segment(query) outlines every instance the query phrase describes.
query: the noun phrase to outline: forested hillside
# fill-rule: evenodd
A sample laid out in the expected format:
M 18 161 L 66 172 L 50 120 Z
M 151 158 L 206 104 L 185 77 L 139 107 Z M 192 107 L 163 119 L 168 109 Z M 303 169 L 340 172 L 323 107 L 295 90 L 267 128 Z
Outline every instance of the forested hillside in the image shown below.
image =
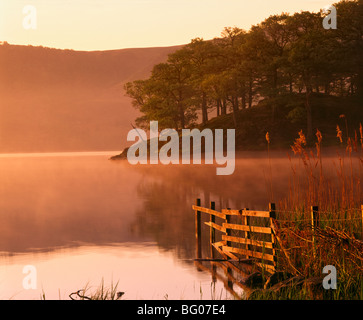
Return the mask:
M 342 1 L 336 4 L 338 25 L 337 29 L 324 29 L 323 20 L 328 13 L 303 12 L 292 14 L 283 13 L 278 15 L 271 16 L 247 31 L 237 28 L 226 27 L 220 37 L 208 41 L 200 38 L 193 39 L 189 44 L 169 55 L 167 62 L 155 65 L 151 76 L 147 79 L 128 82 L 125 86 L 127 93 L 133 100 L 133 106 L 143 114 L 136 120 L 139 126 L 147 127 L 150 120 L 159 120 L 159 128 L 174 128 L 178 130 L 199 125 L 227 127 L 237 129 L 237 136 L 256 136 L 264 138 L 264 131 L 272 130 L 282 137 L 290 131 L 284 130 L 290 127 L 296 130 L 303 129 L 308 139 L 313 138 L 318 126 L 326 126 L 328 121 L 333 135 L 340 113 L 355 122 L 362 116 L 361 110 L 363 94 L 363 1 Z M 260 105 L 261 109 L 252 111 Z M 216 116 L 211 123 L 207 121 Z

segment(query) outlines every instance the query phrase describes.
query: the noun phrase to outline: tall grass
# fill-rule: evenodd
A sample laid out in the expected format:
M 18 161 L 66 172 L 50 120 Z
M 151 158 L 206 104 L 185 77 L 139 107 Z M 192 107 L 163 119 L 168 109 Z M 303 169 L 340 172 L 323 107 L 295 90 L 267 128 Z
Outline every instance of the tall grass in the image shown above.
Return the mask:
M 279 200 L 279 207 L 281 212 L 285 212 L 282 218 L 293 220 L 310 220 L 310 206 L 319 206 L 319 217 L 323 225 L 344 229 L 349 228 L 349 231 L 357 237 L 362 237 L 361 218 L 361 214 L 360 207 L 362 203 L 362 191 L 361 187 L 362 169 L 363 161 L 362 157 L 363 145 L 363 130 L 360 128 L 361 142 L 358 149 L 358 138 L 356 133 L 354 139 L 347 137 L 346 147 L 343 146 L 342 133 L 338 126 L 337 133 L 341 145 L 337 148 L 335 159 L 323 159 L 322 152 L 322 146 L 323 136 L 318 129 L 316 135 L 317 139 L 315 152 L 311 149 L 306 148 L 306 139 L 302 131 L 299 132 L 299 136 L 292 145 L 292 149 L 296 159 L 292 159 L 288 153 L 292 172 L 290 182 L 289 195 L 287 198 Z M 298 163 L 294 162 L 297 158 Z
M 346 135 L 338 125 L 336 129 L 337 145 L 334 159 L 323 157 L 323 134 L 317 129 L 314 147 L 307 147 L 307 143 L 304 133 L 300 131 L 292 146 L 293 156 L 288 155 L 291 170 L 291 174 L 288 197 L 278 201 L 277 222 L 279 229 L 280 246 L 284 246 L 284 252 L 279 250 L 278 267 L 309 277 L 322 275 L 322 270 L 325 265 L 333 265 L 337 268 L 338 276 L 338 289 L 331 293 L 331 298 L 337 299 L 346 298 L 363 299 L 363 233 L 361 205 L 362 201 L 362 190 L 361 186 L 363 159 L 363 129 L 361 124 L 358 131 L 354 129 L 354 137 L 349 136 L 348 125 L 346 120 Z M 318 206 L 318 224 L 312 229 L 311 212 L 311 206 Z

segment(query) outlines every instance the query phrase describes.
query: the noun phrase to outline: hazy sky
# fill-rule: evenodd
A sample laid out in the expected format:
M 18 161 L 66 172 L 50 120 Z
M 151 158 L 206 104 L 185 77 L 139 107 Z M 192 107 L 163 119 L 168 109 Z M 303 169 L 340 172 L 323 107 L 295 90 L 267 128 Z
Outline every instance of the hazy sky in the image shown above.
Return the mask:
M 302 10 L 315 11 L 338 1 L 324 0 L 0 0 L 0 41 L 6 41 L 12 44 L 39 45 L 50 47 L 80 50 L 102 50 L 141 47 L 168 46 L 188 43 L 192 39 L 198 37 L 209 39 L 219 36 L 224 27 L 235 26 L 248 30 L 251 26 L 260 22 L 271 15 L 286 12 L 294 13 Z M 24 29 L 23 24 L 24 19 L 28 16 L 22 9 L 27 5 L 32 5 L 36 10 L 36 29 Z

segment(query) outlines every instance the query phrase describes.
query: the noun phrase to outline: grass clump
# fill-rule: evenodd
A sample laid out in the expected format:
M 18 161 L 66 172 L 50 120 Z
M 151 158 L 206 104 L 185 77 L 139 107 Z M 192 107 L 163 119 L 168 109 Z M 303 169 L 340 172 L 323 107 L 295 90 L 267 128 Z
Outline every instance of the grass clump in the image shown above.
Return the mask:
M 90 288 L 87 283 L 84 288 L 70 294 L 69 297 L 73 300 L 120 300 L 125 293 L 126 292 L 118 291 L 117 286 L 118 288 L 118 282 L 114 285 L 112 281 L 110 287 L 106 287 L 104 283 L 104 280 L 102 279 L 100 286 L 97 287 L 96 290 L 92 291 L 92 288 Z

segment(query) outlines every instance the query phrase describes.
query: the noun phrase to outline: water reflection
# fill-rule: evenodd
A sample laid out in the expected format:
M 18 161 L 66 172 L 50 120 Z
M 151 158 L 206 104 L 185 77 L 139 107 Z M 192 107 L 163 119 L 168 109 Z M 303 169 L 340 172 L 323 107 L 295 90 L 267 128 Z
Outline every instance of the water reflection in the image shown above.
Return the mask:
M 139 173 L 143 177 L 139 182 L 136 191 L 143 207 L 135 211 L 135 219 L 131 225 L 134 234 L 151 236 L 163 249 L 174 249 L 178 257 L 183 258 L 194 259 L 195 253 L 194 212 L 190 209 L 196 198 L 201 198 L 203 206 L 209 206 L 210 201 L 215 201 L 217 210 L 228 207 L 239 208 L 247 207 L 258 210 L 267 210 L 270 198 L 268 181 L 266 177 L 267 161 L 263 158 L 237 160 L 235 173 L 230 176 L 216 176 L 215 166 L 199 165 L 180 165 L 160 166 L 148 165 L 130 166 L 130 170 Z M 274 160 L 275 167 L 282 172 L 282 182 L 275 190 L 276 196 L 282 196 L 288 187 L 288 171 L 284 169 L 286 165 L 286 160 Z M 207 244 L 205 240 L 203 250 L 208 252 Z
M 96 244 L 131 241 L 136 240 L 129 231 L 128 227 L 132 219 L 132 212 L 140 205 L 134 191 L 137 186 L 139 177 L 137 173 L 129 173 L 109 164 L 105 155 L 98 157 L 62 157 L 0 158 L 0 216 L 1 220 L 0 229 L 0 251 L 9 252 L 23 252 L 38 249 L 51 249 L 55 247 L 71 246 L 78 242 Z
M 162 252 L 152 243 L 131 243 L 112 246 L 80 246 L 76 248 L 57 250 L 48 256 L 43 253 L 39 253 L 20 255 L 0 259 L 0 299 L 34 299 L 38 300 L 45 295 L 45 299 L 70 299 L 68 294 L 87 287 L 86 295 L 96 293 L 103 281 L 105 290 L 117 284 L 117 290 L 125 292 L 122 300 L 139 299 L 210 299 L 218 294 L 220 299 L 230 299 L 229 295 L 219 282 L 212 287 L 208 274 L 198 272 L 192 268 L 186 268 L 184 264 L 176 263 L 171 252 Z M 22 283 L 24 276 L 22 268 L 30 263 L 37 269 L 37 290 L 24 290 Z
M 195 252 L 194 216 L 191 206 L 197 198 L 202 198 L 202 206 L 208 206 L 210 201 L 215 201 L 217 210 L 228 207 L 266 210 L 269 202 L 287 196 L 292 173 L 290 164 L 285 154 L 271 158 L 271 171 L 265 153 L 245 154 L 236 163 L 236 170 L 232 176 L 217 176 L 214 165 L 177 165 L 161 166 L 145 165 L 133 166 L 124 161 L 108 161 L 109 157 L 115 153 L 104 154 L 60 155 L 0 156 L 0 281 L 0 289 L 3 298 L 9 298 L 24 276 L 19 268 L 23 264 L 38 264 L 45 285 L 55 282 L 51 290 L 64 284 L 69 293 L 83 287 L 92 275 L 98 275 L 98 280 L 113 273 L 115 280 L 122 279 L 126 284 L 131 277 L 129 292 L 134 292 L 130 299 L 139 297 L 146 298 L 162 298 L 157 284 L 149 284 L 154 290 L 144 286 L 151 279 L 143 280 L 137 272 L 140 263 L 144 268 L 148 266 L 149 277 L 162 282 L 167 265 L 170 269 L 170 273 L 188 286 L 194 286 L 193 293 L 186 293 L 184 299 L 192 298 L 199 290 L 197 281 L 202 281 L 206 291 L 210 292 L 210 277 L 197 272 L 193 264 Z M 175 295 L 178 300 L 184 289 L 177 287 L 174 292 L 172 279 L 168 287 L 161 287 L 163 294 Z M 58 275 L 59 281 L 55 281 L 54 268 L 68 270 Z M 114 260 L 108 255 L 124 255 L 125 259 Z M 1 286 L 4 281 L 10 281 L 7 289 Z M 203 252 L 210 252 L 205 240 Z M 273 198 L 270 189 L 271 177 L 273 185 Z M 75 272 L 80 278 L 77 282 Z M 88 254 L 93 256 L 86 260 Z M 84 260 L 76 258 L 83 256 Z M 128 268 L 126 273 L 124 263 Z
M 235 174 L 231 176 L 216 176 L 214 166 L 132 166 L 122 161 L 107 161 L 108 155 L 89 156 L 15 157 L 0 157 L 0 219 L 0 251 L 10 253 L 49 249 L 86 243 L 99 245 L 103 244 L 154 240 L 164 249 L 176 248 L 183 257 L 190 257 L 193 251 L 194 223 L 191 208 L 195 198 L 201 197 L 206 204 L 211 200 L 217 201 L 217 207 L 235 207 L 266 208 L 269 198 L 264 179 L 266 160 L 248 162 L 244 161 L 237 162 Z
M 236 163 L 236 168 L 234 174 L 229 176 L 217 176 L 214 165 L 174 165 L 164 166 L 147 165 L 129 166 L 129 170 L 143 176 L 136 189 L 142 207 L 136 211 L 136 217 L 132 224 L 133 231 L 139 235 L 149 235 L 163 248 L 167 249 L 174 248 L 179 256 L 185 258 L 194 258 L 195 247 L 194 238 L 194 216 L 191 207 L 197 197 L 202 199 L 202 206 L 209 207 L 211 201 L 216 202 L 216 210 L 220 210 L 228 207 L 236 209 L 247 208 L 254 210 L 268 210 L 269 202 L 275 202 L 279 209 L 279 200 L 286 199 L 293 201 L 296 197 L 305 197 L 305 191 L 309 190 L 307 185 L 312 177 L 319 180 L 319 168 L 317 160 L 312 155 L 307 169 L 299 157 L 288 156 L 285 152 L 273 153 L 269 162 L 265 152 L 257 152 L 253 153 L 240 153 Z M 339 192 L 341 181 L 336 169 L 339 167 L 341 158 L 333 151 L 328 150 L 323 159 L 324 167 L 324 182 L 331 192 Z M 361 178 L 361 171 L 356 158 L 352 168 L 356 177 Z M 345 161 L 345 170 L 350 173 L 349 161 Z M 356 190 L 357 203 L 362 195 L 360 190 Z M 208 247 L 204 246 L 203 251 L 208 253 Z

